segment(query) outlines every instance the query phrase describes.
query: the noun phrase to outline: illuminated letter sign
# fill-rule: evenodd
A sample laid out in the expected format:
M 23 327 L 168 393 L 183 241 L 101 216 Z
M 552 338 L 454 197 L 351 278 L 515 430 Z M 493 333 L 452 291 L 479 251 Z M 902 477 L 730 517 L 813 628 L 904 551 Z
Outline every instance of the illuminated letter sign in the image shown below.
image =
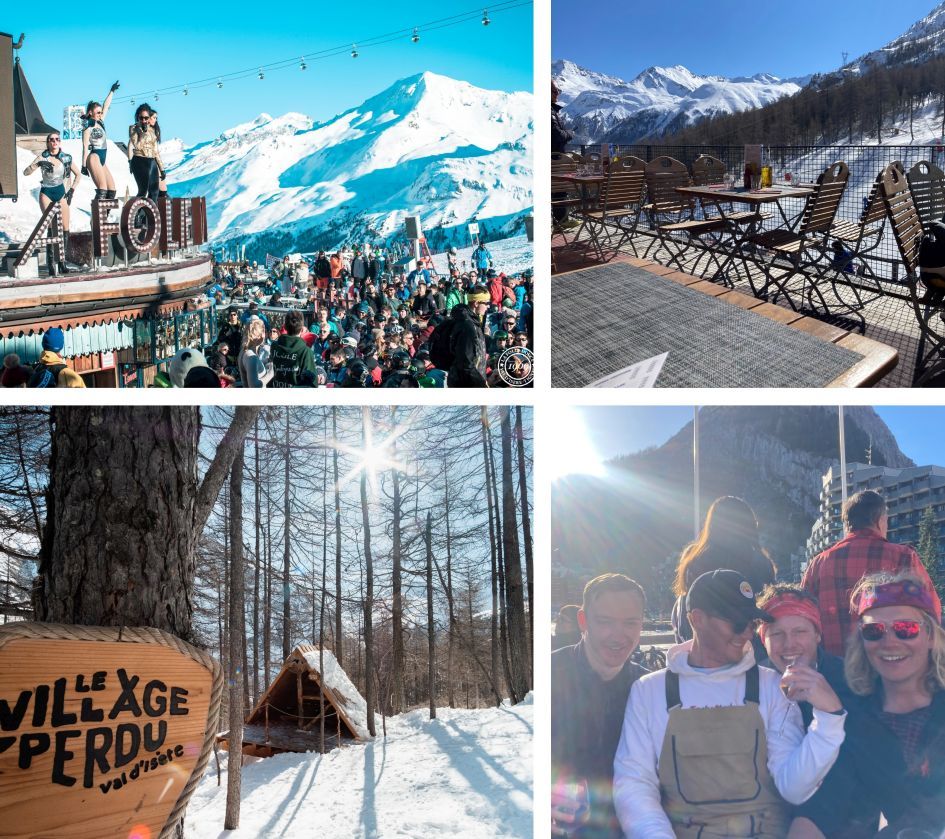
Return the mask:
M 68 836 L 74 839 L 144 836 L 160 839 L 174 835 L 175 824 L 207 764 L 215 738 L 222 690 L 222 672 L 218 663 L 203 652 L 166 633 L 147 628 L 119 629 L 22 622 L 0 627 L 0 809 L 5 837 Z
M 173 237 L 179 244 L 180 248 L 184 249 L 190 246 L 192 237 L 191 216 L 191 203 L 190 199 L 172 198 L 174 211 L 173 226 Z
M 150 252 L 160 238 L 161 226 L 157 204 L 145 197 L 135 197 L 126 202 L 121 215 L 121 232 L 126 245 L 140 254 Z M 132 224 L 139 218 L 145 222 L 142 226 Z
M 63 262 L 65 257 L 65 248 L 60 204 L 56 202 L 50 204 L 42 214 L 38 223 L 24 245 L 20 254 L 14 264 L 14 271 L 23 266 L 39 247 L 51 245 L 56 249 L 56 262 Z
M 179 242 L 174 235 L 173 228 L 173 200 L 166 197 L 160 197 L 158 203 L 162 223 L 161 228 L 161 242 L 160 246 L 162 255 L 167 255 L 172 249 L 176 249 L 180 247 Z
M 108 221 L 109 213 L 119 207 L 119 200 L 105 198 L 103 199 L 93 199 L 91 209 L 91 220 L 93 244 L 93 254 L 95 258 L 101 258 L 108 255 L 108 241 L 110 236 L 119 234 L 119 223 Z

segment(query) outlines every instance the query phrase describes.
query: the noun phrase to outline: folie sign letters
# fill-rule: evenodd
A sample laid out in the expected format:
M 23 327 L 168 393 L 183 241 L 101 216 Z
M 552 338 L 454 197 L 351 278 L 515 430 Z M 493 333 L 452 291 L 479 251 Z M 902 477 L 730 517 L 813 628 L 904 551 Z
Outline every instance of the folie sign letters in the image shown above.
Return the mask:
M 147 629 L 119 629 L 23 623 L 0 628 L 0 828 L 5 837 L 64 836 L 86 838 L 145 836 L 155 839 L 171 835 L 176 821 L 207 761 L 214 738 L 222 688 L 219 665 L 206 654 L 165 633 Z

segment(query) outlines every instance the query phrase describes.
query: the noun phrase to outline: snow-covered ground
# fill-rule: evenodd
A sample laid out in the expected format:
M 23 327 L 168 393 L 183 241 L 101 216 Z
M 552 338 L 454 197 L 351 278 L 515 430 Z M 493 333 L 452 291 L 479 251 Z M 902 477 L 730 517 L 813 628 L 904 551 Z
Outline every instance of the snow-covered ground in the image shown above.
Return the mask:
M 477 710 L 437 709 L 437 720 L 430 721 L 428 711 L 416 710 L 387 720 L 387 739 L 381 735 L 381 719 L 377 718 L 378 738 L 366 744 L 349 746 L 325 754 L 280 755 L 243 766 L 240 829 L 223 834 L 227 782 L 225 769 L 219 787 L 212 763 L 187 808 L 186 835 L 192 839 L 217 839 L 222 836 L 244 839 L 320 837 L 324 839 L 365 839 L 439 837 L 462 837 L 466 839 L 514 839 L 533 836 L 533 708 L 531 695 L 520 705 Z
M 495 269 L 508 275 L 517 274 L 525 270 L 534 268 L 534 248 L 533 243 L 528 241 L 526 235 L 487 243 L 486 247 L 492 255 Z M 438 272 L 444 275 L 448 273 L 447 253 L 433 254 L 434 264 Z M 461 267 L 464 260 L 468 269 L 471 263 L 471 257 L 474 247 L 457 248 L 457 254 Z

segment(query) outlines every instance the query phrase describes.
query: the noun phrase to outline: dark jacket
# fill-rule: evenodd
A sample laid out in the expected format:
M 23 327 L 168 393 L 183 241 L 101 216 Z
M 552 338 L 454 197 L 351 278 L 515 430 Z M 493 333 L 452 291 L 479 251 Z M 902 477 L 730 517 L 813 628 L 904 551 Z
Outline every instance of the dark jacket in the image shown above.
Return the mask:
M 921 737 L 918 770 L 909 774 L 898 737 L 882 720 L 882 697 L 879 693 L 866 697 L 856 697 L 847 708 L 846 734 L 838 759 L 818 790 L 796 813 L 813 821 L 827 837 L 842 835 L 846 839 L 868 839 L 876 834 L 881 811 L 890 825 L 881 834 L 893 837 L 906 828 L 920 829 L 938 837 L 945 831 L 945 692 L 940 691 L 933 695 L 931 713 Z
M 274 377 L 269 386 L 279 388 L 309 385 L 314 384 L 315 365 L 312 351 L 302 339 L 297 336 L 283 334 L 271 345 L 270 354 L 274 370 Z
M 560 113 L 562 106 L 556 104 L 552 104 L 551 128 L 551 152 L 565 153 L 567 144 L 573 137 L 572 133 L 563 127 L 561 120 Z
M 450 314 L 456 321 L 450 336 L 450 350 L 453 360 L 448 373 L 447 386 L 451 388 L 462 387 L 487 387 L 485 371 L 487 359 L 484 333 L 472 311 L 466 305 L 456 305 Z
M 331 269 L 329 259 L 324 256 L 317 259 L 315 265 L 315 276 L 322 279 L 329 279 L 331 275 Z
M 610 839 L 621 835 L 613 804 L 612 792 L 614 756 L 620 739 L 626 705 L 632 683 L 649 671 L 629 660 L 614 679 L 606 682 L 592 669 L 587 659 L 582 642 L 556 651 L 551 655 L 551 747 L 552 783 L 587 781 L 590 803 L 590 818 L 586 825 L 574 835 L 580 839 Z

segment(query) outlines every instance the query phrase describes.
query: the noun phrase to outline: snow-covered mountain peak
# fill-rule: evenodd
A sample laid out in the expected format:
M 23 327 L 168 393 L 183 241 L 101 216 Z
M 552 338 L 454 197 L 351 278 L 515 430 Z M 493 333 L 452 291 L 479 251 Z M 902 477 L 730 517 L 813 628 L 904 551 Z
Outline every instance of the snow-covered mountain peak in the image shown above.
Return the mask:
M 217 139 L 178 150 L 169 171 L 173 192 L 208 195 L 208 221 L 213 239 L 234 235 L 280 235 L 300 243 L 306 237 L 319 237 L 329 229 L 355 228 L 372 236 L 392 236 L 407 215 L 420 215 L 426 229 L 437 226 L 459 228 L 474 217 L 481 221 L 498 218 L 498 225 L 510 224 L 531 207 L 532 94 L 489 91 L 429 71 L 400 79 L 362 103 L 324 121 L 315 122 L 303 114 L 291 113 L 276 118 L 266 114 L 225 131 Z
M 553 63 L 553 76 L 561 91 L 560 102 L 575 134 L 575 142 L 616 142 L 631 143 L 706 116 L 739 111 L 760 106 L 800 90 L 800 86 L 792 80 L 784 81 L 771 74 L 760 73 L 748 78 L 729 79 L 719 76 L 700 76 L 682 65 L 648 67 L 629 82 L 591 71 L 565 59 Z

